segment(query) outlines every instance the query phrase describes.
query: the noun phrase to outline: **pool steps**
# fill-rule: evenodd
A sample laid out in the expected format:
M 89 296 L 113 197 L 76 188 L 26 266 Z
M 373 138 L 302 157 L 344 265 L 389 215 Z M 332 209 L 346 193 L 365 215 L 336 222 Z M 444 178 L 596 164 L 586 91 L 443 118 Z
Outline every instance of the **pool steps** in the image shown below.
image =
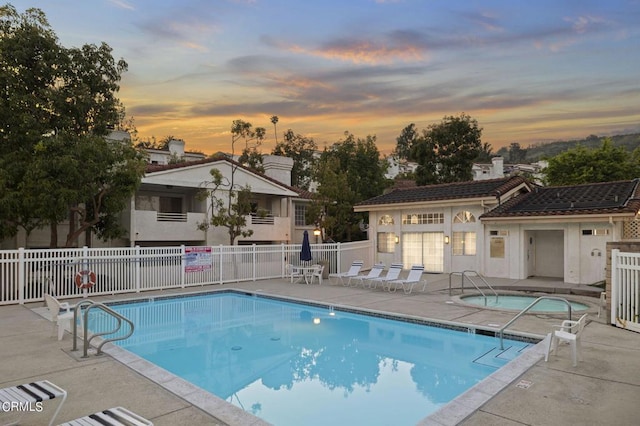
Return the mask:
M 527 345 L 523 347 L 508 346 L 504 349 L 496 347 L 477 358 L 472 362 L 496 368 L 499 368 L 505 365 L 512 360 L 519 356 L 521 352 L 532 345 Z

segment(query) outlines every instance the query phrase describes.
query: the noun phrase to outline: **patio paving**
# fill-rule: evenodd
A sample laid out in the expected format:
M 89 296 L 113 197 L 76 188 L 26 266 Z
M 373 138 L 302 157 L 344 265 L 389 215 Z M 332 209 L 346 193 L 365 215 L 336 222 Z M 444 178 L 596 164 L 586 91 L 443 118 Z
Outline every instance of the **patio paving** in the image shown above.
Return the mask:
M 640 334 L 613 327 L 597 316 L 598 299 L 582 294 L 599 294 L 600 289 L 583 286 L 575 286 L 549 279 L 521 280 L 492 280 L 491 284 L 500 289 L 523 288 L 543 290 L 550 293 L 573 293 L 572 299 L 588 302 L 590 324 L 584 330 L 582 352 L 584 361 L 573 368 L 568 348 L 564 348 L 546 364 L 542 358 L 543 351 L 539 344 L 529 357 L 531 366 L 512 376 L 495 377 L 485 388 L 468 393 L 442 411 L 422 421 L 420 425 L 559 425 L 570 424 L 593 425 L 636 425 L 640 416 L 640 405 L 637 397 L 640 393 Z M 0 306 L 0 388 L 37 380 L 50 380 L 68 391 L 69 397 L 56 420 L 62 422 L 113 406 L 124 406 L 148 418 L 159 426 L 181 424 L 204 425 L 239 425 L 264 423 L 249 416 L 236 416 L 237 411 L 218 404 L 215 398 L 185 398 L 186 391 L 177 384 L 161 385 L 151 380 L 133 363 L 128 365 L 109 355 L 79 361 L 69 354 L 71 340 L 68 334 L 59 342 L 52 333 L 52 324 L 38 313 L 43 311 L 43 303 L 21 306 Z M 493 328 L 510 320 L 515 313 L 483 309 L 460 303 L 458 298 L 449 296 L 449 276 L 427 274 L 428 288 L 423 294 L 419 285 L 411 295 L 344 286 L 326 281 L 323 285 L 292 284 L 286 279 L 267 280 L 135 294 L 91 298 L 100 301 L 218 289 L 236 289 L 380 311 Z M 527 314 L 514 323 L 510 330 L 542 337 L 563 320 L 565 315 Z M 22 423 L 33 425 L 47 424 L 56 403 L 49 402 L 42 413 L 29 413 Z M 505 380 L 497 394 L 490 396 L 485 390 L 501 380 Z M 476 406 L 467 417 L 468 403 L 474 401 Z M 4 414 L 0 412 L 0 423 L 4 423 Z

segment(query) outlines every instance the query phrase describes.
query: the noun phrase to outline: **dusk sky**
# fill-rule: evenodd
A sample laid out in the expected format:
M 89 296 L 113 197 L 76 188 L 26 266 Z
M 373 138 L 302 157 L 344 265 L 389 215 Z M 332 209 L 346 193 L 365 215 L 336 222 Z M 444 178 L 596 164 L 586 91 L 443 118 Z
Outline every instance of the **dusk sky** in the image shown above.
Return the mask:
M 402 129 L 412 122 L 421 130 L 449 115 L 469 114 L 483 129 L 482 140 L 497 148 L 518 141 L 523 147 L 533 143 L 598 135 L 640 132 L 640 0 L 443 1 L 439 0 L 108 0 L 63 0 L 11 1 L 21 14 L 28 7 L 42 8 L 64 47 L 105 42 L 113 48 L 113 56 L 129 62 L 118 96 L 134 119 L 141 139 L 174 137 L 186 140 L 186 149 L 211 153 L 230 150 L 230 129 L 233 119 L 243 119 L 268 130 L 263 152 L 268 154 L 274 145 L 274 128 L 269 117 L 278 115 L 278 141 L 287 129 L 314 139 L 320 147 L 341 140 L 346 130 L 361 138 L 376 134 L 381 153 L 391 152 Z

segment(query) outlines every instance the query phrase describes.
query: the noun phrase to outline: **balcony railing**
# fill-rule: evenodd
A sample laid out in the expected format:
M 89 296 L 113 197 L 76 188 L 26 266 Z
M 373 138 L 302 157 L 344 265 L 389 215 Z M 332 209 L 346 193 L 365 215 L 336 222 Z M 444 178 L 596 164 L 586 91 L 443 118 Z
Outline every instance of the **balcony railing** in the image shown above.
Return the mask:
M 162 222 L 187 222 L 187 213 L 173 213 L 161 212 L 157 212 L 157 221 Z
M 251 220 L 251 224 L 264 225 L 274 225 L 275 221 L 274 217 L 270 214 L 264 216 L 255 214 L 252 213 L 250 216 Z

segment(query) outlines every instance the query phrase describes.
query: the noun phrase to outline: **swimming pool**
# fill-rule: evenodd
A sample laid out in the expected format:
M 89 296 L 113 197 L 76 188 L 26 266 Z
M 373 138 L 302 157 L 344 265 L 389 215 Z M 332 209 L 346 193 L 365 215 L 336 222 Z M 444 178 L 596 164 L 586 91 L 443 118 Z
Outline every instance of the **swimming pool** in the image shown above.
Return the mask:
M 540 296 L 521 295 L 505 294 L 501 294 L 497 297 L 492 295 L 488 296 L 476 295 L 462 296 L 460 298 L 462 302 L 489 308 L 495 308 L 518 311 L 523 310 Z M 559 312 L 563 313 L 567 312 L 567 304 L 559 300 L 553 299 L 543 299 L 531 308 L 529 312 Z M 578 312 L 588 310 L 590 307 L 586 304 L 568 300 L 571 305 L 573 311 Z
M 495 337 L 379 317 L 374 317 L 318 305 L 297 304 L 271 298 L 225 292 L 198 296 L 158 299 L 110 306 L 136 323 L 136 331 L 132 337 L 120 343 L 122 347 L 269 422 L 277 425 L 298 424 L 414 424 L 471 387 L 521 353 L 529 343 L 509 340 L 501 352 Z M 102 316 L 89 321 L 94 332 L 109 326 Z

